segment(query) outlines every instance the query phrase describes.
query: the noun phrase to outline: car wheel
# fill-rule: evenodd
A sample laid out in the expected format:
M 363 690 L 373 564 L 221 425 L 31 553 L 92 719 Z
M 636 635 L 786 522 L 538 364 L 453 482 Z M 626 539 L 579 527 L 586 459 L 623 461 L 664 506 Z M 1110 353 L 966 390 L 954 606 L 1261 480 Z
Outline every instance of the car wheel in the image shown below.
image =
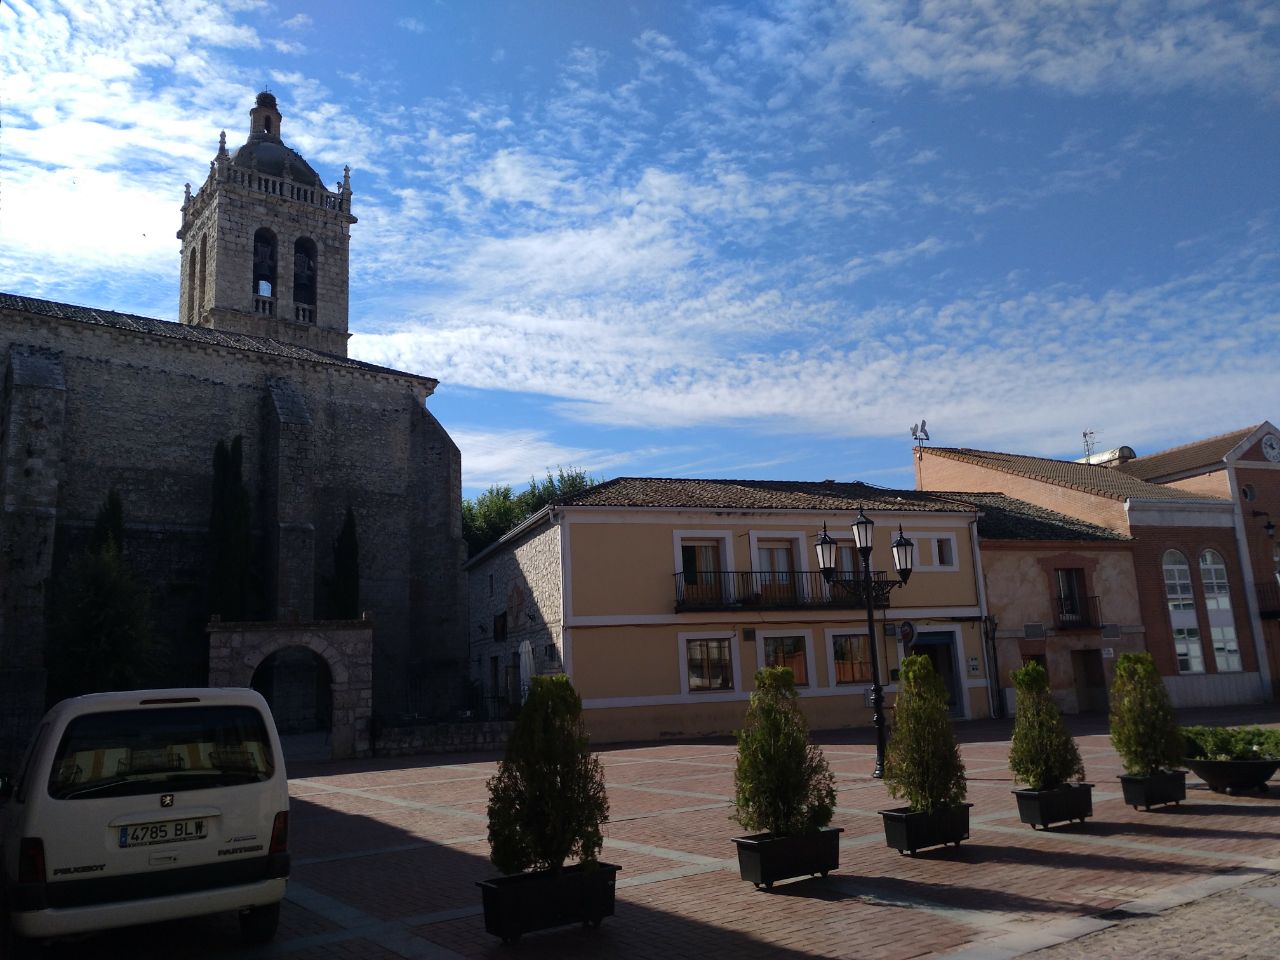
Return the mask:
M 280 903 L 276 902 L 265 906 L 252 908 L 241 911 L 239 915 L 242 942 L 248 944 L 262 944 L 270 941 L 275 935 L 279 923 Z

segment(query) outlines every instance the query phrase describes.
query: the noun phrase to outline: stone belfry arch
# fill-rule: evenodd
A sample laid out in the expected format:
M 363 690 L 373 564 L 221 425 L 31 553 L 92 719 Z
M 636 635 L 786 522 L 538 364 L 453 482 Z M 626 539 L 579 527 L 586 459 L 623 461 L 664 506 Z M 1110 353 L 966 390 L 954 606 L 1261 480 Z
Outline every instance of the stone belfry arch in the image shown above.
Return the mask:
M 268 337 L 345 356 L 348 335 L 349 259 L 350 226 L 358 220 L 351 213 L 350 170 L 344 167 L 343 181 L 331 192 L 304 158 L 281 139 L 282 118 L 273 93 L 260 92 L 250 113 L 249 139 L 233 153 L 227 151 L 225 131 L 205 182 L 194 194 L 187 184 L 178 239 L 183 240 L 179 316 L 181 323 L 223 331 Z

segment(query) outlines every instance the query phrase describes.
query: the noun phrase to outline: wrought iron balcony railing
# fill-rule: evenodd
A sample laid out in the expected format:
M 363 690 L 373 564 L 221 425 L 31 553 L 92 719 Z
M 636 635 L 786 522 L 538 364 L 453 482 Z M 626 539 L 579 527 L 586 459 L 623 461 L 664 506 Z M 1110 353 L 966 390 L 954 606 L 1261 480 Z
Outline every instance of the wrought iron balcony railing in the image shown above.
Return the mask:
M 1280 619 L 1280 584 L 1275 579 L 1259 580 L 1256 585 L 1260 616 L 1266 619 Z
M 1095 596 L 1060 595 L 1055 598 L 1054 612 L 1056 629 L 1061 631 L 1101 630 L 1102 621 L 1099 598 Z
M 851 574 L 849 580 L 837 579 L 829 585 L 818 572 L 769 573 L 753 571 L 719 571 L 691 573 L 677 572 L 674 576 L 677 612 L 697 610 L 724 610 L 744 607 L 766 609 L 809 608 L 818 607 L 865 610 L 866 603 L 861 576 Z M 888 583 L 898 583 L 883 571 L 872 571 L 875 607 L 887 607 Z

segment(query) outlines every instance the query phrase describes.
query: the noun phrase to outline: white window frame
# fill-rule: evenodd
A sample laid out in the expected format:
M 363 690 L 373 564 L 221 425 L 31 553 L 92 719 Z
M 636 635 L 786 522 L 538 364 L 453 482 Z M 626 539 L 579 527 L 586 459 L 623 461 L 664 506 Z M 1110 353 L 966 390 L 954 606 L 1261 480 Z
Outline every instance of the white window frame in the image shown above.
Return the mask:
M 1172 548 L 1163 552 L 1161 558 L 1162 579 L 1165 587 L 1166 601 L 1177 668 L 1180 674 L 1195 675 L 1205 673 L 1203 636 L 1195 607 L 1194 587 L 1191 573 L 1192 567 L 1185 553 Z M 1171 555 L 1176 556 L 1181 562 L 1171 564 L 1168 559 Z M 1175 576 L 1170 579 L 1171 571 Z
M 672 531 L 673 539 L 673 573 L 683 573 L 683 560 L 682 549 L 685 541 L 717 541 L 720 546 L 721 563 L 724 569 L 720 572 L 733 572 L 736 568 L 733 558 L 733 534 L 729 530 L 684 529 L 676 529 Z
M 762 543 L 786 542 L 791 546 L 793 564 L 792 572 L 796 574 L 804 574 L 809 572 L 809 558 L 805 549 L 810 539 L 804 532 L 794 531 L 770 531 L 750 530 L 749 535 L 749 546 L 751 558 L 750 570 L 754 573 L 761 573 L 759 562 L 759 548 Z
M 848 692 L 859 692 L 871 689 L 873 684 L 870 680 L 843 684 L 838 682 L 835 656 L 834 651 L 834 639 L 839 636 L 850 636 L 861 637 L 868 643 L 868 647 L 871 657 L 875 656 L 874 645 L 870 644 L 868 632 L 865 627 L 858 628 L 848 627 L 825 628 L 825 649 L 827 665 L 828 688 Z
M 721 631 L 679 633 L 678 638 L 678 671 L 682 696 L 700 701 L 709 700 L 733 700 L 742 698 L 741 659 L 741 652 L 736 631 Z M 734 689 L 728 690 L 694 690 L 689 687 L 688 664 L 688 642 L 699 640 L 727 640 L 729 644 L 729 651 Z
M 906 531 L 904 535 L 915 543 L 915 552 L 913 572 L 955 572 L 960 569 L 958 544 L 956 534 L 952 532 L 925 531 Z M 949 541 L 951 557 L 951 564 L 942 564 L 935 562 L 938 555 L 936 541 Z M 929 557 L 927 563 L 923 558 L 922 542 L 930 541 Z
M 814 661 L 812 631 L 807 629 L 771 629 L 756 631 L 756 663 L 762 668 L 766 666 L 765 657 L 765 641 L 770 638 L 789 637 L 801 637 L 804 642 L 807 676 L 806 682 L 802 684 L 796 683 L 798 691 L 816 688 L 816 665 Z

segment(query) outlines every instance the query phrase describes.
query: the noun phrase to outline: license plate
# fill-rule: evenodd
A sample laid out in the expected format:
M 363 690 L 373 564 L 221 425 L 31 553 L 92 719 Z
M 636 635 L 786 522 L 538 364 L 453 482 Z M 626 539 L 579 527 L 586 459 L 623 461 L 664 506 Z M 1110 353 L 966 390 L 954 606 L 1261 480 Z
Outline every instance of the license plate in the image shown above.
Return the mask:
M 206 834 L 205 820 L 201 818 L 138 824 L 119 827 L 119 844 L 121 848 L 171 843 L 203 839 Z

